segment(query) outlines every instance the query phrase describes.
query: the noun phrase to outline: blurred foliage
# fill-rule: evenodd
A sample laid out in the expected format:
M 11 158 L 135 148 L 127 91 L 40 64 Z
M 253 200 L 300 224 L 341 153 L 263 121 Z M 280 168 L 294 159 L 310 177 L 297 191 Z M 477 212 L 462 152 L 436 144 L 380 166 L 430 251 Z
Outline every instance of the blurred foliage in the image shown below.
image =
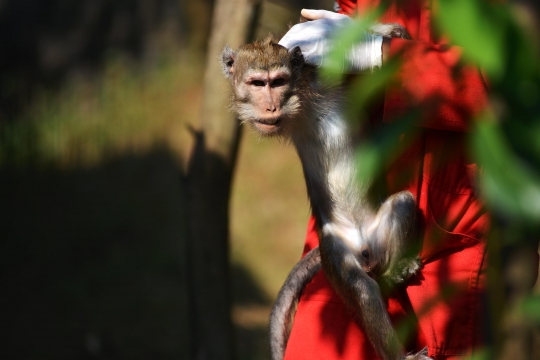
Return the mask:
M 204 37 L 208 32 L 208 21 L 199 15 L 209 10 L 212 0 L 199 1 L 195 4 L 181 0 L 114 0 L 83 0 L 72 2 L 61 0 L 3 0 L 0 5 L 0 96 L 0 122 L 13 121 L 13 116 L 24 110 L 28 100 L 33 100 L 33 93 L 38 85 L 49 90 L 62 88 L 64 84 L 74 73 L 92 75 L 99 73 L 111 54 L 120 53 L 137 62 L 149 63 L 161 56 L 163 52 L 180 46 L 205 45 L 188 32 Z M 194 17 L 202 18 L 194 26 L 190 20 Z
M 200 88 L 193 87 L 201 73 L 200 62 L 186 55 L 164 57 L 159 66 L 149 69 L 142 69 L 138 66 L 132 66 L 126 58 L 117 58 L 108 62 L 102 76 L 93 79 L 83 78 L 73 79 L 58 92 L 42 90 L 17 121 L 0 123 L 0 164 L 9 164 L 46 166 L 55 164 L 65 167 L 96 165 L 103 159 L 127 152 L 146 152 L 157 144 L 165 143 L 185 154 L 189 143 L 186 125 L 186 118 L 193 119 L 198 109 L 185 105 L 199 103 Z
M 527 252 L 537 250 L 540 233 L 540 45 L 536 40 L 539 28 L 532 20 L 539 21 L 538 7 L 527 7 L 528 13 L 523 13 L 524 6 L 518 2 L 495 5 L 484 1 L 446 1 L 442 1 L 438 20 L 443 30 L 449 34 L 455 43 L 463 47 L 465 58 L 475 62 L 487 73 L 490 89 L 490 106 L 477 120 L 477 131 L 470 135 L 471 153 L 483 167 L 483 173 L 480 179 L 481 192 L 493 214 L 493 230 L 489 239 L 490 258 L 494 260 L 489 279 L 491 321 L 496 327 L 490 331 L 493 342 L 488 350 L 497 358 L 534 358 L 540 355 L 538 330 L 540 326 L 537 315 L 540 308 L 540 299 L 530 293 L 530 286 L 534 283 L 528 274 L 536 271 L 534 261 L 530 261 Z M 469 29 L 451 18 L 457 15 L 462 16 L 464 25 L 475 22 L 482 25 L 482 29 Z M 523 348 L 519 354 L 514 348 Z
M 493 216 L 492 230 L 489 238 L 490 264 L 489 312 L 491 317 L 487 321 L 489 347 L 474 357 L 480 359 L 509 357 L 507 342 L 514 337 L 528 337 L 515 329 L 527 329 L 538 332 L 540 325 L 540 298 L 529 291 L 535 280 L 530 276 L 536 272 L 534 261 L 524 261 L 521 256 L 537 249 L 540 236 L 540 44 L 538 40 L 539 6 L 527 1 L 505 2 L 478 0 L 440 0 L 434 21 L 439 31 L 449 37 L 451 43 L 463 48 L 462 62 L 476 63 L 488 78 L 490 105 L 479 115 L 469 136 L 469 151 L 472 158 L 482 165 L 482 175 L 478 184 L 480 192 Z M 381 133 L 376 141 L 370 141 L 357 150 L 361 179 L 381 176 L 389 163 L 399 154 L 400 148 L 396 141 L 395 129 Z M 380 14 L 380 9 L 347 27 L 339 36 L 339 44 L 326 59 L 324 73 L 331 82 L 342 79 L 341 69 L 346 52 L 357 39 L 359 31 Z M 387 68 L 366 76 L 354 85 L 350 101 L 356 114 L 365 114 L 367 104 L 384 90 L 384 85 L 396 70 L 396 64 L 392 63 Z M 525 341 L 524 358 L 537 357 L 538 346 Z M 416 114 L 408 114 L 401 120 L 406 127 L 415 123 Z M 513 331 L 522 335 L 509 335 Z M 367 116 L 360 116 L 362 122 Z
M 490 238 L 490 255 L 501 268 L 492 270 L 491 287 L 506 288 L 491 292 L 506 295 L 502 298 L 491 297 L 494 311 L 505 309 L 503 314 L 494 313 L 493 322 L 502 326 L 494 334 L 495 339 L 510 338 L 509 330 L 505 328 L 508 322 L 521 323 L 524 328 L 532 326 L 540 327 L 538 312 L 540 308 L 540 299 L 526 291 L 529 280 L 523 273 L 518 277 L 512 276 L 513 268 L 512 257 L 522 249 L 536 249 L 540 238 L 540 45 L 537 41 L 539 13 L 537 7 L 524 8 L 522 4 L 512 3 L 495 5 L 482 1 L 441 1 L 439 21 L 443 30 L 447 32 L 456 43 L 463 47 L 465 58 L 475 62 L 486 71 L 490 88 L 490 107 L 477 119 L 477 130 L 470 137 L 472 155 L 483 165 L 483 173 L 480 182 L 481 190 L 494 217 L 494 230 Z M 525 270 L 534 271 L 526 261 L 519 260 Z M 478 29 L 466 28 L 475 22 L 482 26 Z M 502 274 L 506 279 L 502 281 L 492 278 Z M 456 14 L 467 21 L 455 22 Z M 501 344 L 496 344 L 493 350 L 502 348 Z

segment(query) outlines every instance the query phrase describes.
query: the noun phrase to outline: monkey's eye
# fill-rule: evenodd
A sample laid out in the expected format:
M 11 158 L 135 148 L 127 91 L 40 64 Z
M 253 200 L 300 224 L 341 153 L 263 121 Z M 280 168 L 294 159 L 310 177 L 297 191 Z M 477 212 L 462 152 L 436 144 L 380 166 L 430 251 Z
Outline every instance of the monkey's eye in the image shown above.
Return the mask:
M 363 250 L 362 253 L 361 253 L 364 258 L 369 258 L 369 251 L 367 250 Z
M 260 80 L 252 80 L 251 83 L 251 85 L 256 86 L 265 86 L 265 82 Z
M 285 78 L 277 78 L 271 82 L 271 86 L 273 87 L 277 87 L 285 85 L 286 83 L 287 82 Z

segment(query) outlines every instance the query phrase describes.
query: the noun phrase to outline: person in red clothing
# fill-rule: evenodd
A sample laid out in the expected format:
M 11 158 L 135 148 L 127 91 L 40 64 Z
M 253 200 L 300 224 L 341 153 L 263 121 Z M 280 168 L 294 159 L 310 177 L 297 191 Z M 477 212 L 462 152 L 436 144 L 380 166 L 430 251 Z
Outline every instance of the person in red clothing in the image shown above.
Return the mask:
M 408 189 L 415 197 L 423 223 L 421 256 L 423 268 L 404 288 L 396 290 L 388 299 L 388 311 L 395 324 L 406 318 L 414 324 L 413 336 L 405 345 L 408 351 L 418 351 L 427 346 L 429 355 L 437 360 L 461 358 L 473 354 L 482 344 L 482 301 L 486 279 L 486 236 L 490 220 L 476 192 L 475 181 L 479 172 L 477 164 L 467 157 L 465 139 L 474 118 L 487 104 L 487 84 L 477 67 L 460 63 L 461 50 L 450 44 L 434 30 L 432 19 L 437 1 L 423 0 L 392 1 L 380 18 L 381 23 L 399 23 L 409 31 L 412 40 L 399 39 L 383 40 L 381 50 L 383 63 L 389 59 L 398 57 L 402 64 L 399 71 L 386 87 L 381 119 L 382 123 L 391 123 L 412 109 L 421 109 L 421 122 L 401 135 L 403 140 L 414 139 L 411 146 L 392 164 L 387 177 L 388 194 Z M 300 300 L 285 355 L 285 360 L 320 359 L 377 359 L 377 355 L 364 333 L 320 271 L 306 287 Z M 353 1 L 337 1 L 339 13 L 351 16 L 361 15 L 375 8 L 380 1 L 363 0 Z M 309 224 L 304 253 L 319 245 L 313 218 Z M 322 19 L 330 21 L 332 13 L 307 11 L 302 14 L 311 20 Z M 303 38 L 300 32 L 295 38 Z

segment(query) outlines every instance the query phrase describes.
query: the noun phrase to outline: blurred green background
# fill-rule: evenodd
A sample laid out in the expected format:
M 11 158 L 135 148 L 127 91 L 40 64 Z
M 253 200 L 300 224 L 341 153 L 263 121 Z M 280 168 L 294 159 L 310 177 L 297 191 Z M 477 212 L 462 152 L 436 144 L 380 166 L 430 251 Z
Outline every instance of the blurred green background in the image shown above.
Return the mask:
M 181 359 L 189 357 L 190 336 L 187 318 L 185 218 L 183 180 L 195 139 L 188 125 L 199 128 L 203 76 L 214 1 L 170 0 L 82 0 L 9 0 L 0 2 L 0 254 L 2 294 L 0 302 L 0 321 L 5 332 L 1 342 L 0 358 L 9 359 Z M 309 210 L 300 165 L 292 148 L 245 132 L 241 144 L 232 190 L 230 252 L 235 347 L 238 359 L 268 359 L 267 323 L 272 301 L 288 272 L 301 254 Z M 303 5 L 331 8 L 331 1 L 262 1 L 256 27 L 257 36 L 287 31 L 287 24 L 295 22 Z

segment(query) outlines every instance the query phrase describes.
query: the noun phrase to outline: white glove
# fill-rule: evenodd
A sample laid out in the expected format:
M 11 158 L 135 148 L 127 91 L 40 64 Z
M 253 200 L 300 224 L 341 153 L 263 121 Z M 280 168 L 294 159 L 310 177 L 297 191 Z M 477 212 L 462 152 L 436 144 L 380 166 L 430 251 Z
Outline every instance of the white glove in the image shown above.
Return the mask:
M 342 29 L 354 21 L 348 16 L 324 10 L 303 10 L 302 13 L 306 18 L 314 20 L 295 25 L 287 32 L 279 42 L 279 44 L 289 49 L 299 46 L 305 59 L 309 63 L 317 66 L 321 66 L 325 57 L 333 46 L 333 39 L 330 39 L 336 31 Z M 382 66 L 382 36 L 373 34 L 365 30 L 361 41 L 353 46 L 347 57 L 347 65 L 343 67 L 350 71 L 357 72 L 369 70 L 371 71 Z

